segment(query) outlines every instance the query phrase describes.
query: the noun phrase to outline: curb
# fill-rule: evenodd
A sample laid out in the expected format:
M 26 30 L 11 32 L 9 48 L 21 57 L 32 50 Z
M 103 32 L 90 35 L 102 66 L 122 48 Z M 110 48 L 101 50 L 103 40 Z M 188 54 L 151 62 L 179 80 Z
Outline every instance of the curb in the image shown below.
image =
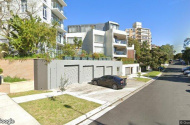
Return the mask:
M 122 98 L 117 99 L 110 103 L 106 103 L 99 107 L 79 117 L 65 124 L 66 125 L 76 125 L 81 123 L 93 116 L 102 111 L 103 110 L 104 110 L 109 107 L 115 104 L 117 105 L 124 101 L 125 100 L 141 90 L 156 80 L 163 74 L 163 72 L 161 73 L 156 77 L 146 83 L 142 86 L 138 88 L 130 93 L 121 97 Z

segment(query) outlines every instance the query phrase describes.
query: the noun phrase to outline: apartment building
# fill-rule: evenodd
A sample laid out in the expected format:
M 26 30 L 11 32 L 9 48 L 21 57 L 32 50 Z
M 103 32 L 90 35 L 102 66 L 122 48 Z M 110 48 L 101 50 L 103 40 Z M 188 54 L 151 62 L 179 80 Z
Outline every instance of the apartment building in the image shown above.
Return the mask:
M 190 38 L 186 38 L 184 41 L 184 45 L 183 46 L 185 50 L 187 48 L 185 47 L 190 47 Z
M 151 48 L 152 38 L 150 29 L 146 28 L 144 28 L 142 27 L 142 23 L 140 22 L 136 22 L 133 24 L 133 28 L 131 28 L 124 30 L 128 33 L 128 37 L 135 39 L 137 39 L 141 44 L 145 41 L 147 41 L 149 44 Z
M 72 25 L 68 26 L 68 33 L 66 33 L 65 38 L 67 42 L 68 43 L 73 44 L 73 41 L 75 37 L 82 40 L 83 42 L 82 49 L 88 52 L 89 53 L 102 53 L 107 56 L 114 58 L 123 57 L 128 57 L 128 51 L 134 51 L 134 46 L 128 48 L 127 39 L 128 34 L 124 31 L 119 30 L 119 24 L 115 22 L 109 21 L 105 23 L 96 24 L 76 25 Z M 131 56 L 129 57 L 133 57 L 135 56 Z M 132 54 L 135 55 L 134 53 Z
M 5 2 L 5 0 L 0 0 L 0 18 L 0 20 L 2 16 L 1 15 L 3 15 L 2 21 L 3 20 L 7 20 L 5 19 L 10 18 L 10 15 L 7 7 L 8 7 L 15 13 L 16 13 L 22 17 L 25 17 L 27 11 L 31 12 L 35 15 L 39 16 L 42 20 L 44 22 L 51 24 L 55 21 L 58 22 L 57 31 L 57 38 L 56 43 L 57 41 L 57 46 L 63 45 L 64 41 L 64 39 L 63 35 L 65 34 L 64 25 L 63 23 L 65 19 L 67 19 L 64 14 L 64 12 L 63 10 L 66 5 L 67 7 L 67 5 L 64 0 L 13 0 L 9 3 Z M 0 36 L 0 42 L 8 42 L 4 37 Z

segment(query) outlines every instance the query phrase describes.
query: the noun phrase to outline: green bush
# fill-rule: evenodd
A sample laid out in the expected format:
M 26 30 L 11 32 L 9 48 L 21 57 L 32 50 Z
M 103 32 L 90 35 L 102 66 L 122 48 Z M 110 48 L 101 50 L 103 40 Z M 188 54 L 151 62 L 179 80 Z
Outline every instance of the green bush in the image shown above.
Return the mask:
M 24 81 L 28 81 L 26 79 L 22 78 L 15 77 L 13 78 L 9 76 L 5 77 L 4 78 L 4 82 L 10 82 L 10 83 Z
M 135 62 L 133 58 L 121 58 L 121 59 L 124 65 L 125 64 L 133 64 Z
M 4 73 L 3 72 L 3 69 L 0 68 L 0 74 Z

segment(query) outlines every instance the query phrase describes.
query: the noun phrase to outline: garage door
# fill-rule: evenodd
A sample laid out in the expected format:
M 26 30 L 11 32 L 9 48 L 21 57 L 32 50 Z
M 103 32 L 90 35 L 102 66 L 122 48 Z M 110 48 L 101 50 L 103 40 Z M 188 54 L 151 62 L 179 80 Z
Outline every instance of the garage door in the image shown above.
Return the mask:
M 101 67 L 96 67 L 96 74 L 97 72 L 96 77 L 100 77 L 104 75 L 104 67 L 103 67 L 99 66 Z
M 90 82 L 93 78 L 93 67 L 91 66 L 84 66 L 83 69 L 83 82 Z
M 64 69 L 65 78 L 68 79 L 68 84 L 79 83 L 79 66 L 65 66 Z
M 112 75 L 112 66 L 107 66 L 106 69 L 105 75 Z
M 130 67 L 126 67 L 125 70 L 125 75 L 130 75 L 131 74 L 131 70 Z

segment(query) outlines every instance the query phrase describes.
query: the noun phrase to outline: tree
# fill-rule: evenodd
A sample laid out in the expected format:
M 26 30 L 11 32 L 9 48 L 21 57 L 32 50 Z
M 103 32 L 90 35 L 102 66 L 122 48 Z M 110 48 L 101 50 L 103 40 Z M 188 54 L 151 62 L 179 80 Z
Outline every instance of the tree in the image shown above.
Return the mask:
M 72 56 L 72 58 L 75 54 L 75 45 L 69 44 L 68 45 L 65 41 L 64 46 L 62 49 L 63 51 L 63 55 L 68 56 Z
M 83 41 L 82 40 L 78 40 L 78 38 L 76 36 L 73 41 L 74 41 L 74 44 L 77 49 L 80 49 L 78 48 L 82 47 Z
M 26 56 L 32 53 L 36 53 L 40 47 L 42 52 L 43 50 L 42 48 L 46 47 L 50 48 L 54 48 L 56 44 L 56 35 L 57 31 L 55 27 L 57 26 L 55 25 L 51 26 L 45 23 L 41 22 L 41 19 L 38 17 L 33 17 L 31 13 L 29 18 L 25 18 L 23 19 L 17 15 L 14 15 L 12 12 L 12 18 L 6 22 L 10 31 L 7 35 L 3 35 L 9 40 L 9 44 L 15 48 L 18 52 L 20 56 Z M 7 27 L 4 27 L 5 30 L 7 30 Z
M 182 55 L 183 57 L 182 53 L 176 53 L 178 54 L 174 55 L 174 59 L 182 59 Z
M 184 60 L 188 63 L 189 63 L 190 59 L 190 48 L 186 48 L 182 56 Z
M 130 46 L 134 45 L 134 48 L 136 52 L 135 55 L 136 59 L 138 60 L 140 56 L 140 44 L 136 39 L 128 38 L 128 46 Z
M 148 42 L 144 41 L 146 42 L 143 42 L 141 46 L 139 47 L 141 47 L 140 50 L 140 54 L 138 62 L 142 64 L 140 65 L 149 66 L 150 64 L 152 59 L 150 51 L 150 48 Z
M 167 44 L 166 45 L 162 45 L 160 48 L 162 52 L 164 52 L 168 54 L 168 59 L 173 59 L 174 50 L 172 49 L 174 48 L 173 45 Z

